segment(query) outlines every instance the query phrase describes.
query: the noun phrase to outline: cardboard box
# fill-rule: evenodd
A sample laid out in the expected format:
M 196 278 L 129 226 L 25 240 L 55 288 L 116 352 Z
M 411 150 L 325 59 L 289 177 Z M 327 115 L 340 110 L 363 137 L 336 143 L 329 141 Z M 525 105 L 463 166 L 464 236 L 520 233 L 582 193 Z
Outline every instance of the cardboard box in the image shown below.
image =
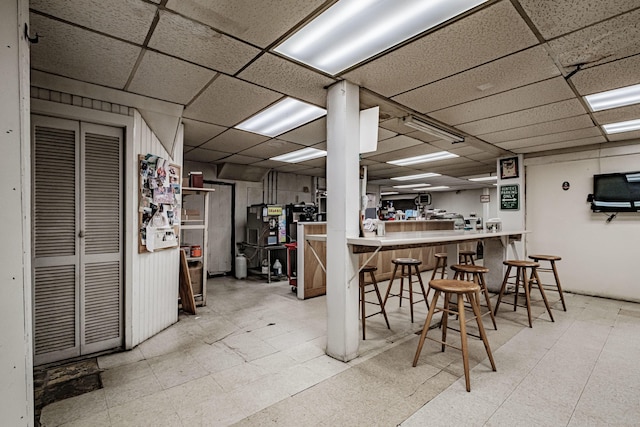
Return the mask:
M 190 178 L 190 187 L 197 188 L 203 188 L 203 173 L 201 172 L 190 172 L 189 176 Z

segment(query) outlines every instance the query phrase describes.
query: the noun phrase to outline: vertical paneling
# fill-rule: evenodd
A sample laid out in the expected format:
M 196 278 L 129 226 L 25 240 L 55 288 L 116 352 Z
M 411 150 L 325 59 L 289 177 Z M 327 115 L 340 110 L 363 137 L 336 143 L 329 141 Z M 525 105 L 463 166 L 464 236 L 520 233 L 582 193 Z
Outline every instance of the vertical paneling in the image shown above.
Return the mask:
M 136 249 L 133 257 L 132 322 L 132 342 L 134 346 L 154 335 L 177 321 L 177 312 L 179 263 L 178 248 L 147 253 L 138 254 Z M 137 156 L 149 153 L 168 159 L 175 164 L 182 165 L 182 127 L 178 132 L 175 152 L 180 153 L 173 158 L 164 148 L 158 139 L 136 110 L 134 114 L 134 154 L 136 158 L 133 164 L 134 170 L 129 171 L 136 177 L 138 173 L 138 163 Z M 137 230 L 137 206 L 129 207 L 136 212 L 133 229 Z

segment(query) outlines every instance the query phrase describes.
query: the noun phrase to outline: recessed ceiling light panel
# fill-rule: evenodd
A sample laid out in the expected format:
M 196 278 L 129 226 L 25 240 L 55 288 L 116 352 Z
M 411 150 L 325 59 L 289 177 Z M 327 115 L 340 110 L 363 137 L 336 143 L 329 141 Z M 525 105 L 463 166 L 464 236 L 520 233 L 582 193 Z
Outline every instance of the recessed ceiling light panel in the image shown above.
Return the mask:
M 303 149 L 292 152 L 278 156 L 270 158 L 270 160 L 292 163 L 296 163 L 305 161 L 326 156 L 327 152 L 323 150 L 319 150 L 314 148 L 310 147 Z
M 497 176 L 488 176 L 484 177 L 480 177 L 467 179 L 470 181 L 478 182 L 489 181 L 495 181 L 497 180 Z
M 246 131 L 270 137 L 275 137 L 325 115 L 327 110 L 292 98 L 284 98 L 284 99 L 237 125 L 235 128 Z
M 615 108 L 640 103 L 640 84 L 638 84 L 585 96 L 585 99 L 592 111 L 597 111 Z
M 397 185 L 392 187 L 395 188 L 400 189 L 407 188 L 426 187 L 428 187 L 432 185 L 430 184 L 422 183 L 424 184 L 411 184 Z
M 633 120 L 603 125 L 602 127 L 607 134 L 611 134 L 627 132 L 638 130 L 640 130 L 640 119 L 635 119 L 637 120 Z
M 485 0 L 340 0 L 277 47 L 275 51 L 317 69 L 333 75 L 365 60 L 485 2 Z
M 425 173 L 421 174 L 411 175 L 405 176 L 389 178 L 392 180 L 404 181 L 421 179 L 440 176 L 440 174 L 434 173 Z
M 392 161 L 388 161 L 387 163 L 400 166 L 404 166 L 422 163 L 441 160 L 459 157 L 458 155 L 444 151 L 433 153 L 424 155 L 406 158 Z

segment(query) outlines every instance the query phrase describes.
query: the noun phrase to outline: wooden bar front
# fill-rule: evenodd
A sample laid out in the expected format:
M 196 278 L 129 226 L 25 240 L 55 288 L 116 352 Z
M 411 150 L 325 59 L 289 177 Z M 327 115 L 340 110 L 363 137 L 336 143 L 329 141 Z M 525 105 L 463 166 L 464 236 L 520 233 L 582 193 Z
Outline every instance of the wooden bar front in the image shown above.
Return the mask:
M 305 242 L 304 235 L 326 234 L 326 223 L 298 223 L 298 252 L 297 256 L 298 266 L 303 266 L 298 268 L 298 298 L 305 299 L 326 294 L 326 276 L 313 253 L 306 245 L 310 245 L 314 248 L 322 262 L 326 266 L 326 242 L 316 241 Z M 375 265 L 378 269 L 375 275 L 378 282 L 390 279 L 393 265 L 390 260 L 401 257 L 409 257 L 418 259 L 422 261 L 420 271 L 432 270 L 435 266 L 434 253 L 439 252 L 446 252 L 445 245 L 421 246 L 413 248 L 382 251 L 366 264 Z M 385 222 L 386 232 L 401 232 L 447 230 L 453 230 L 454 221 L 444 220 L 436 220 L 434 221 L 391 221 Z M 470 250 L 476 250 L 476 241 L 461 243 L 461 249 Z M 371 253 L 363 253 L 359 255 L 360 266 L 370 257 Z

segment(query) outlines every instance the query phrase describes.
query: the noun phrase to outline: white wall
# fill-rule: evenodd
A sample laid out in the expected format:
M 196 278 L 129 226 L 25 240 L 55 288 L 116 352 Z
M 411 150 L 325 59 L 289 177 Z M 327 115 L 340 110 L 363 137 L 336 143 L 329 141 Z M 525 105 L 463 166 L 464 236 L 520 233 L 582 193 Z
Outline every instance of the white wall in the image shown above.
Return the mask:
M 640 259 L 640 213 L 622 213 L 610 223 L 606 223 L 606 214 L 592 213 L 586 200 L 588 194 L 593 192 L 593 175 L 602 173 L 636 171 L 640 170 L 640 145 L 635 145 L 581 154 L 579 159 L 574 160 L 577 156 L 565 156 L 530 159 L 526 163 L 526 228 L 533 232 L 527 236 L 527 253 L 555 254 L 563 257 L 558 266 L 562 285 L 564 289 L 578 293 L 636 301 L 640 301 L 640 282 L 636 268 Z M 564 191 L 561 187 L 564 181 L 570 182 L 570 190 Z
M 0 106 L 0 144 L 1 148 L 0 165 L 1 177 L 0 196 L 5 207 L 2 215 L 3 243 L 0 247 L 0 322 L 3 327 L 0 336 L 0 404 L 1 424 L 9 426 L 33 426 L 32 332 L 31 239 L 31 210 L 29 104 L 29 46 L 21 35 L 24 23 L 28 21 L 28 2 L 20 0 L 0 1 L 0 38 L 2 45 L 0 52 L 0 92 L 2 99 Z
M 453 213 L 459 213 L 466 217 L 470 216 L 470 213 L 474 212 L 485 221 L 484 214 L 485 204 L 480 202 L 480 197 L 483 193 L 483 189 L 476 189 L 472 190 L 463 190 L 459 192 L 454 191 L 440 192 L 431 192 L 432 202 L 428 207 L 430 209 L 444 209 L 448 212 Z M 497 203 L 496 188 L 489 188 L 490 201 L 488 205 L 489 218 L 497 217 Z

